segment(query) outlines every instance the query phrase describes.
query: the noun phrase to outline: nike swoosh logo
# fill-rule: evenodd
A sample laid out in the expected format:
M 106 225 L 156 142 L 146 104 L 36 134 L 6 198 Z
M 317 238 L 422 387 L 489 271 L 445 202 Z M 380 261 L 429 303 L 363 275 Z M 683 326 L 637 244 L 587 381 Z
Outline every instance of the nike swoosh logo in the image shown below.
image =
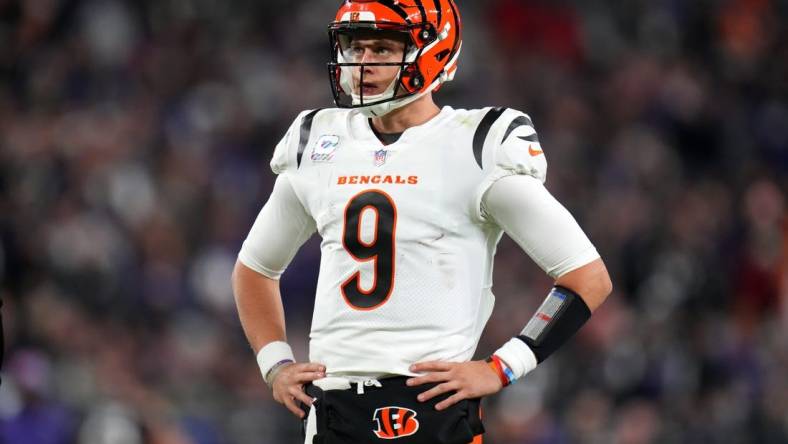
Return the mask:
M 531 156 L 534 157 L 544 154 L 542 150 L 535 150 L 530 144 L 529 147 L 528 151 Z

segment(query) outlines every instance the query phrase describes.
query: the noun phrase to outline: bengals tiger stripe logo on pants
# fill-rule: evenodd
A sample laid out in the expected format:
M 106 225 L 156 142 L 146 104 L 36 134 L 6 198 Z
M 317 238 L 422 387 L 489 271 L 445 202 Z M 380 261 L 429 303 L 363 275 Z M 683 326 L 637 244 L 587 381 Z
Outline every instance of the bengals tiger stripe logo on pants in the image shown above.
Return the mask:
M 374 430 L 375 435 L 381 439 L 397 439 L 415 434 L 419 428 L 419 421 L 414 417 L 418 414 L 411 409 L 394 406 L 390 406 L 376 409 L 374 413 L 373 418 L 377 425 L 377 430 Z

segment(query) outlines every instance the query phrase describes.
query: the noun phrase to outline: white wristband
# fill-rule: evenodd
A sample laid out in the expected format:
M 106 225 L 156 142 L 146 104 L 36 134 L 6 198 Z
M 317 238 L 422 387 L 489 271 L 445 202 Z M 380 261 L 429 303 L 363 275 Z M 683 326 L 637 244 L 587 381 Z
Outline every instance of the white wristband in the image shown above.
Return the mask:
M 266 345 L 258 352 L 256 357 L 259 368 L 266 383 L 270 385 L 271 381 L 269 380 L 274 370 L 279 367 L 287 363 L 295 362 L 294 356 L 291 348 L 286 342 L 280 341 L 275 341 Z
M 513 338 L 493 353 L 507 364 L 514 374 L 514 379 L 518 379 L 533 370 L 537 365 L 537 360 L 535 355 L 528 345 L 518 338 Z

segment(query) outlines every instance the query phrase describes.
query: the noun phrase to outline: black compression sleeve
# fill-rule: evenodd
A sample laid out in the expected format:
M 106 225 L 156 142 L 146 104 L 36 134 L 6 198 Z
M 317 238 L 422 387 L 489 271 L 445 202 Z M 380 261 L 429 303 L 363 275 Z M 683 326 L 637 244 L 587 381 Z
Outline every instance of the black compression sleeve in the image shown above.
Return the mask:
M 590 309 L 578 294 L 564 287 L 555 286 L 529 322 L 517 338 L 526 343 L 534 353 L 539 364 L 543 361 L 572 337 L 592 315 Z

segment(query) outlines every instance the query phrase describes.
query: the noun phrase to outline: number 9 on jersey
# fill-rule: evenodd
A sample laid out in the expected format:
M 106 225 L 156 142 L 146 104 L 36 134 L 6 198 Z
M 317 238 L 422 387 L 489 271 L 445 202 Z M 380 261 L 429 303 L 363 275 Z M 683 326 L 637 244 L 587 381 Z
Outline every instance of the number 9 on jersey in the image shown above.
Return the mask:
M 343 246 L 353 259 L 359 262 L 374 261 L 374 273 L 372 286 L 368 289 L 362 289 L 360 271 L 354 273 L 340 287 L 343 298 L 353 308 L 359 310 L 373 310 L 384 304 L 388 299 L 393 289 L 395 266 L 395 245 L 397 214 L 396 206 L 388 194 L 380 190 L 366 190 L 352 197 L 345 209 L 344 219 Z M 366 243 L 361 237 L 362 213 L 372 211 L 376 214 L 373 239 Z

